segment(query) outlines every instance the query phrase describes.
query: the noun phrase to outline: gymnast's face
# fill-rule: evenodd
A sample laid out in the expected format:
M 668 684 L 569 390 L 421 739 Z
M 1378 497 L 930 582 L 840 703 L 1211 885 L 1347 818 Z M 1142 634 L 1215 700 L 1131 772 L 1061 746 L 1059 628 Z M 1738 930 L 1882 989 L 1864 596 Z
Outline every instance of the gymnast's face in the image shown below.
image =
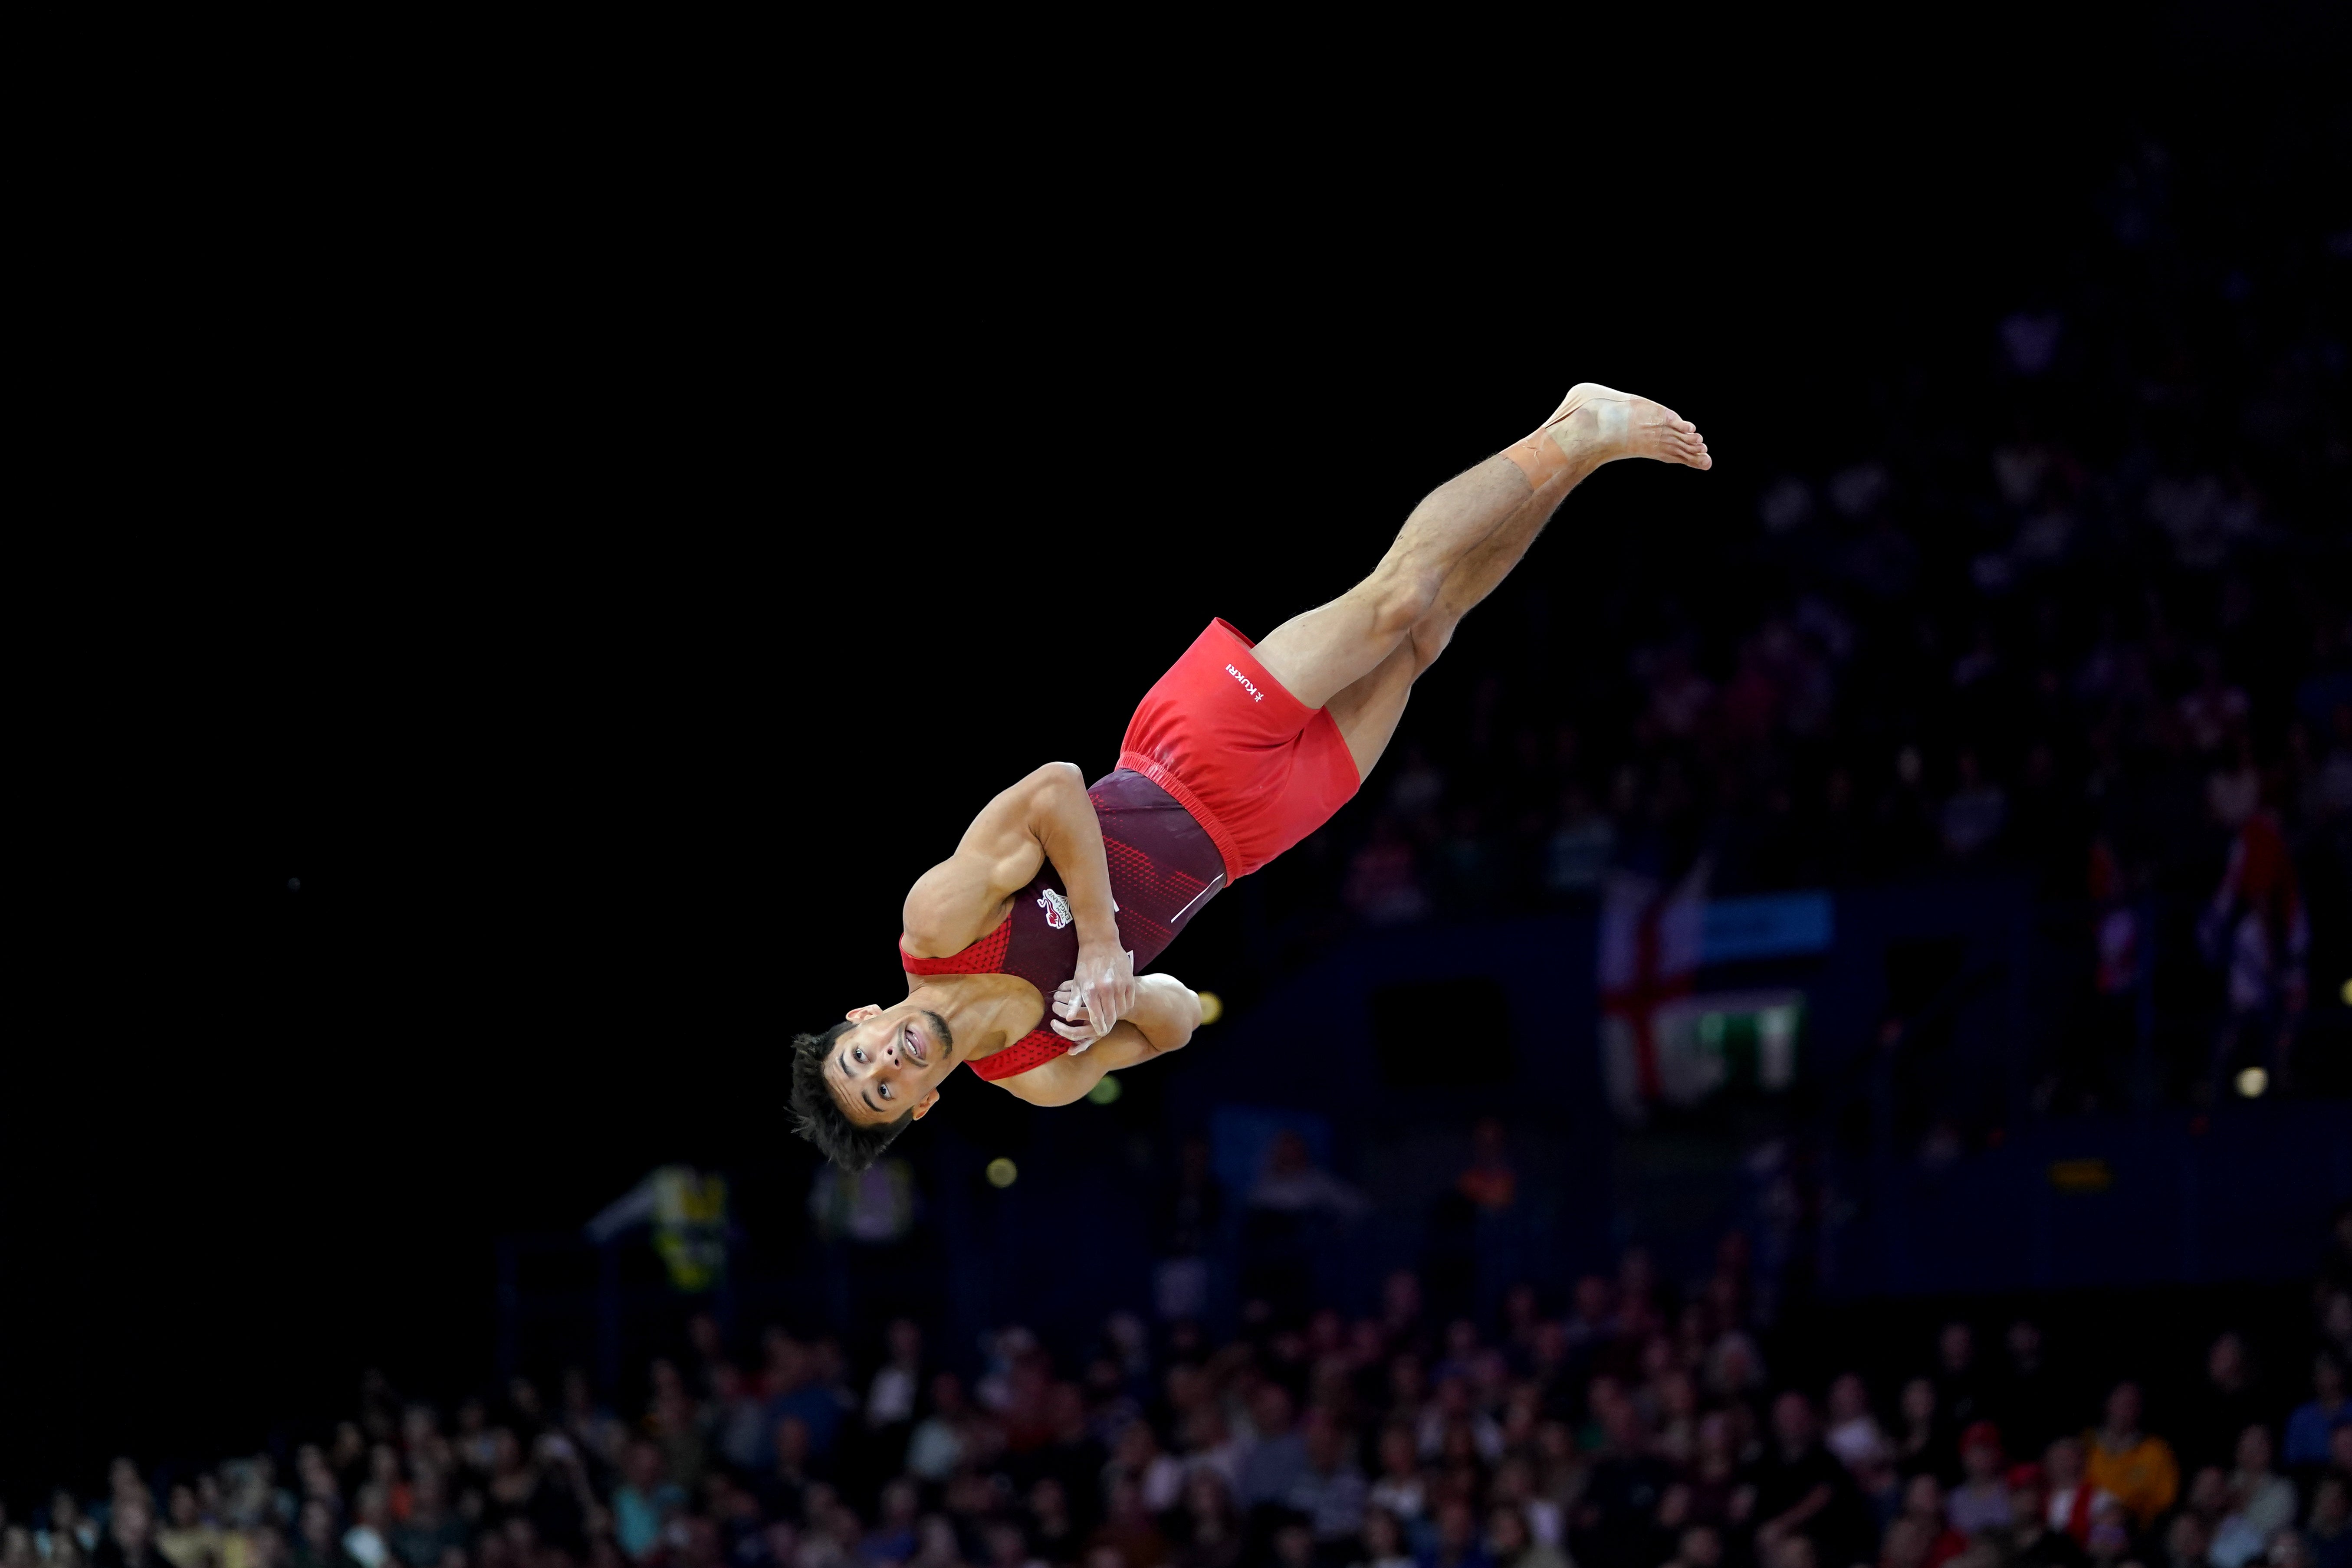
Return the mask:
M 956 1062 L 953 1037 L 944 1017 L 919 1006 L 911 999 L 887 1009 L 870 1005 L 854 1009 L 845 1015 L 854 1026 L 837 1037 L 824 1071 L 839 1103 L 853 1122 L 872 1125 L 894 1121 L 910 1110 L 918 1120 L 939 1100 L 938 1086 Z

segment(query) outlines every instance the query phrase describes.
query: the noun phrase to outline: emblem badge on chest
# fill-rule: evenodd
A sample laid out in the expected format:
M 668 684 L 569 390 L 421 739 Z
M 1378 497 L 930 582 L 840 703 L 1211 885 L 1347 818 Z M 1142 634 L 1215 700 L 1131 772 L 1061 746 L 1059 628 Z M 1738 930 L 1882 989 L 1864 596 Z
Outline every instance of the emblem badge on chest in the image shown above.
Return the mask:
M 1049 887 L 1043 890 L 1035 904 L 1045 912 L 1045 919 L 1049 928 L 1058 930 L 1069 925 L 1072 917 L 1069 907 L 1062 894 Z

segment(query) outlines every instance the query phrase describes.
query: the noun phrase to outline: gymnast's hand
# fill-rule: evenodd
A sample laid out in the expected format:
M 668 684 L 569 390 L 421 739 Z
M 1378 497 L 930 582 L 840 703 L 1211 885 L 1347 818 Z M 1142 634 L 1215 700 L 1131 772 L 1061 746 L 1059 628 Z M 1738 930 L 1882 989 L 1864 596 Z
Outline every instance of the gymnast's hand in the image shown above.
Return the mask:
M 1080 944 L 1073 981 L 1097 1038 L 1108 1034 L 1134 1006 L 1137 987 L 1131 954 L 1118 946 L 1115 936 L 1110 941 Z
M 1074 979 L 1064 981 L 1049 1003 L 1055 1019 L 1051 1025 L 1053 1030 L 1072 1042 L 1069 1054 L 1082 1054 L 1101 1037 L 1102 1032 L 1095 1030 L 1086 1010 L 1077 982 Z
M 1095 1028 L 1087 1012 L 1076 979 L 1063 982 L 1049 1003 L 1055 1018 L 1050 1024 L 1054 1031 L 1071 1041 L 1069 1055 L 1082 1054 L 1107 1033 Z

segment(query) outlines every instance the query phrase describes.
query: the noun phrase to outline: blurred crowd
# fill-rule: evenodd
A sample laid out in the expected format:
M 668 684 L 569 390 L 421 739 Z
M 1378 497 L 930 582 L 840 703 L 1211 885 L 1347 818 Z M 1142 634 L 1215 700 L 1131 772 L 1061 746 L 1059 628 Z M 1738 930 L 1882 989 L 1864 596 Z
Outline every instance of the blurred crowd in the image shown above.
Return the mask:
M 889 1322 L 870 1364 L 853 1367 L 838 1343 L 772 1328 L 738 1343 L 708 1315 L 694 1318 L 625 1417 L 568 1374 L 551 1400 L 529 1378 L 446 1412 L 370 1376 L 357 1414 L 320 1442 L 201 1469 L 115 1462 L 105 1495 L 87 1504 L 63 1490 L 26 1521 L 0 1518 L 0 1568 L 2344 1568 L 2352 1563 L 2352 1207 L 2344 1210 L 2314 1290 L 2306 1338 L 2265 1345 L 2232 1331 L 2104 1386 L 2095 1348 L 2063 1365 L 2032 1319 L 1943 1325 L 1901 1375 L 1871 1381 L 1840 1346 L 1797 1325 L 1760 1326 L 1744 1239 L 1725 1237 L 1709 1278 L 1673 1290 L 1638 1249 L 1556 1305 L 1515 1290 L 1493 1322 L 1431 1320 L 1413 1274 L 1391 1276 L 1373 1316 L 1248 1309 L 1232 1339 L 1115 1313 L 1089 1343 L 1051 1347 L 1017 1325 L 990 1334 L 966 1364 L 944 1364 L 914 1322 Z
M 2352 433 L 2346 378 L 2352 235 L 2329 235 L 2308 204 L 2258 199 L 2274 170 L 2210 152 L 2189 168 L 2147 141 L 2081 195 L 2074 231 L 2050 235 L 2050 280 L 2019 295 L 1938 302 L 1967 335 L 1889 334 L 1889 363 L 1843 413 L 1855 444 L 1818 454 L 1819 468 L 1766 477 L 1746 537 L 1717 549 L 1666 528 L 1614 538 L 1563 526 L 1456 654 L 1448 696 L 1411 712 L 1387 776 L 1329 840 L 1276 875 L 1319 878 L 1306 919 L 1334 903 L 1373 925 L 1542 907 L 1588 895 L 1616 870 L 1673 879 L 1703 859 L 1719 893 L 2010 870 L 2091 923 L 2072 982 L 2080 992 L 2128 990 L 2147 951 L 2190 969 L 2276 1077 L 2290 1065 L 2277 1047 L 2305 1017 L 2314 919 L 2341 949 L 2352 855 Z M 1609 581 L 1612 591 L 1555 601 L 1543 551 L 1570 582 Z M 2179 912 L 2177 933 L 2150 928 L 2150 901 Z

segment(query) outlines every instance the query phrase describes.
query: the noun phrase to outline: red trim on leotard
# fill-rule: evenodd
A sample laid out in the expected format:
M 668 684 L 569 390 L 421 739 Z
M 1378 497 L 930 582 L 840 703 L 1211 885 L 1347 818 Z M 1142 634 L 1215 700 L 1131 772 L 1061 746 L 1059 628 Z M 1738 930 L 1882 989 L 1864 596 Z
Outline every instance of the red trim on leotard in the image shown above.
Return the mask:
M 920 975 L 995 973 L 1001 969 L 1011 938 L 1012 916 L 1009 912 L 1004 920 L 992 931 L 954 955 L 939 958 L 921 957 L 907 953 L 901 944 L 902 969 L 908 973 Z
M 997 928 L 955 955 L 939 958 L 919 957 L 900 949 L 905 972 L 916 975 L 1001 973 L 1010 939 L 1013 922 L 1010 914 Z M 1072 1042 L 1043 1025 L 988 1057 L 967 1060 L 966 1064 L 979 1076 L 991 1082 L 1019 1074 L 1066 1053 Z
M 1019 1074 L 1042 1065 L 1069 1051 L 1072 1042 L 1043 1026 L 990 1056 L 967 1061 L 967 1065 L 981 1078 L 991 1082 Z

